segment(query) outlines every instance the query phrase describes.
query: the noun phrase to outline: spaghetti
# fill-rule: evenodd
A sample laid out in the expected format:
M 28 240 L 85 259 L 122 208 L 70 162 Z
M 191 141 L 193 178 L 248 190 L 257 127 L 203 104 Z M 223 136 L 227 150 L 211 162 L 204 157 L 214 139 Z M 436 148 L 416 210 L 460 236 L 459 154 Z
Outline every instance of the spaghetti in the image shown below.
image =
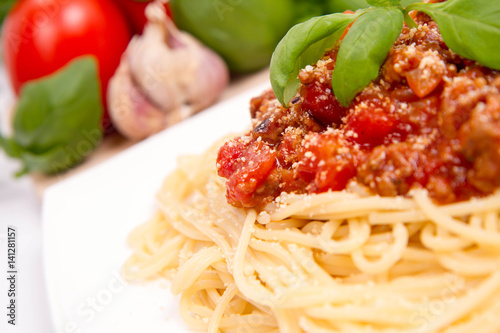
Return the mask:
M 389 198 L 363 194 L 348 190 L 309 195 L 284 194 L 260 212 L 250 209 L 236 208 L 226 203 L 224 181 L 216 173 L 213 166 L 217 151 L 215 146 L 204 155 L 181 158 L 178 169 L 166 179 L 157 197 L 160 209 L 150 221 L 136 229 L 128 240 L 135 251 L 124 266 L 124 276 L 129 280 L 162 277 L 172 278 L 171 292 L 181 295 L 179 308 L 183 320 L 193 330 L 236 332 L 468 332 L 480 326 L 482 332 L 499 332 L 500 326 L 497 316 L 500 310 L 500 191 L 484 198 L 440 206 L 434 205 L 424 190 L 414 191 L 410 196 Z
M 431 18 L 421 13 L 415 17 L 418 28 L 405 27 L 389 53 L 376 79 L 360 92 L 348 107 L 341 106 L 332 92 L 331 81 L 339 47 L 338 42 L 318 62 L 299 71 L 300 87 L 289 108 L 282 107 L 272 92 L 266 92 L 251 101 L 252 128 L 249 132 L 213 147 L 203 155 L 180 158 L 178 169 L 167 178 L 158 194 L 159 211 L 151 220 L 134 231 L 129 240 L 134 252 L 124 266 L 124 276 L 129 280 L 165 277 L 172 280 L 171 292 L 181 295 L 179 308 L 182 318 L 191 329 L 214 332 L 471 332 L 481 326 L 481 332 L 500 332 L 500 177 L 500 73 L 463 58 L 448 49 Z

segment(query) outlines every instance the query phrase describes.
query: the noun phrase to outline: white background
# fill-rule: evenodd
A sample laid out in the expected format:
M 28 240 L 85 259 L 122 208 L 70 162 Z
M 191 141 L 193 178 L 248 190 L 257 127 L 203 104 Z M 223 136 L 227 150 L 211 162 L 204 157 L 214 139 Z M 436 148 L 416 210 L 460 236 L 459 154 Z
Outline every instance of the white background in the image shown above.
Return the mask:
M 27 176 L 15 179 L 13 175 L 20 167 L 18 163 L 6 157 L 0 148 L 0 332 L 47 333 L 52 331 L 44 279 L 41 229 L 42 229 L 40 216 L 41 202 L 36 193 L 31 179 Z M 9 288 L 7 277 L 7 245 L 6 232 L 9 225 L 17 228 L 17 251 L 16 258 L 18 273 L 16 302 L 17 306 L 16 326 L 8 325 L 7 308 L 9 300 L 7 293 Z M 13 104 L 12 93 L 9 88 L 6 80 L 4 68 L 0 65 L 0 127 L 5 128 L 6 117 Z

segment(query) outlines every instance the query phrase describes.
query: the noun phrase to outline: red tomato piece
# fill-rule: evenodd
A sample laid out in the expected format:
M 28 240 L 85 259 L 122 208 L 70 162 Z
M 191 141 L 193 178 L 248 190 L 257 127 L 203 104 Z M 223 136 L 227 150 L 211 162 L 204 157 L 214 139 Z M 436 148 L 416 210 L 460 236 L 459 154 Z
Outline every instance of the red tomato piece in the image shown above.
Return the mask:
M 306 148 L 301 154 L 301 162 L 298 167 L 298 177 L 303 180 L 311 184 L 308 190 L 310 192 L 322 192 L 330 190 L 340 190 L 344 189 L 350 179 L 356 175 L 356 156 L 353 156 L 347 149 L 339 149 L 349 144 L 337 136 L 337 134 L 326 133 L 320 134 L 316 133 L 311 135 L 304 145 Z
M 303 109 L 307 111 L 316 119 L 325 126 L 328 126 L 341 123 L 341 119 L 346 113 L 346 108 L 343 107 L 333 94 L 331 89 L 331 85 L 323 84 L 319 85 L 314 82 L 314 83 L 306 85 L 301 93 L 303 97 L 302 105 Z
M 444 73 L 443 71 L 432 71 L 427 68 L 417 68 L 407 72 L 405 74 L 408 84 L 411 89 L 418 97 L 423 98 L 431 93 L 438 87 L 442 80 Z M 425 76 L 424 70 L 426 74 Z M 422 78 L 425 77 L 425 79 Z
M 330 190 L 334 191 L 338 191 L 343 190 L 346 186 L 349 180 L 353 178 L 356 174 L 356 169 L 354 165 L 349 161 L 345 160 L 339 160 L 328 164 L 318 169 L 318 173 L 316 175 L 314 183 L 316 188 L 315 191 L 319 193 L 324 192 Z
M 398 123 L 394 117 L 380 108 L 370 108 L 361 108 L 350 114 L 346 122 L 345 131 L 347 133 L 352 132 L 348 139 L 366 147 L 374 147 L 383 144 L 386 138 L 391 134 L 396 131 Z
M 239 159 L 244 152 L 248 147 L 250 143 L 236 139 L 227 142 L 219 149 L 217 159 L 217 165 L 218 175 L 225 178 L 228 178 L 237 170 L 241 163 Z
M 274 168 L 276 161 L 276 152 L 261 141 L 255 141 L 240 157 L 244 167 L 240 168 L 233 174 L 229 178 L 227 184 L 227 198 L 229 203 L 234 204 L 240 204 L 244 207 L 251 207 L 256 205 L 253 199 L 258 187 L 264 183 L 268 176 Z

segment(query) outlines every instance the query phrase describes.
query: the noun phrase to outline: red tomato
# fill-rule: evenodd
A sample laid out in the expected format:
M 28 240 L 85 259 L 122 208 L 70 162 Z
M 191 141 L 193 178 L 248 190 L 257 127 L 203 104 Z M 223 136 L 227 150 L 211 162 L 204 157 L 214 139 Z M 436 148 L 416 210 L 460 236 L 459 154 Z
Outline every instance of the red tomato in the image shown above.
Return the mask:
M 20 0 L 14 6 L 4 21 L 2 36 L 3 59 L 15 92 L 19 92 L 24 83 L 50 74 L 63 66 L 75 57 L 88 54 L 95 55 L 99 63 L 99 74 L 102 87 L 103 98 L 105 99 L 108 82 L 119 63 L 121 55 L 127 46 L 131 36 L 127 21 L 117 6 L 110 0 Z

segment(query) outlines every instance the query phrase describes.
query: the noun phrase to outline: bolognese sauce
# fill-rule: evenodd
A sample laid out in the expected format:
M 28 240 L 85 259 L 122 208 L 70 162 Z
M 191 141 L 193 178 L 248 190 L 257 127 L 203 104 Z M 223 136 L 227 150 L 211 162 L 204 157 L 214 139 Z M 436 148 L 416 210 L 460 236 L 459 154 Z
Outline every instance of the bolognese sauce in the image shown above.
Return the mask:
M 239 207 L 262 207 L 282 193 L 317 193 L 333 190 L 343 190 L 352 181 L 362 185 L 372 193 L 384 196 L 406 195 L 413 187 L 425 188 L 436 202 L 447 203 L 490 194 L 500 185 L 500 73 L 457 55 L 446 46 L 435 23 L 426 14 L 418 14 L 415 18 L 418 28 L 404 27 L 400 36 L 391 49 L 379 72 L 379 76 L 360 92 L 348 107 L 343 107 L 336 99 L 331 88 L 331 78 L 339 45 L 330 50 L 314 65 L 305 67 L 299 74 L 300 89 L 288 108 L 281 107 L 271 90 L 251 100 L 252 130 L 244 135 L 226 142 L 219 150 L 217 161 L 218 175 L 227 178 L 227 202 Z

